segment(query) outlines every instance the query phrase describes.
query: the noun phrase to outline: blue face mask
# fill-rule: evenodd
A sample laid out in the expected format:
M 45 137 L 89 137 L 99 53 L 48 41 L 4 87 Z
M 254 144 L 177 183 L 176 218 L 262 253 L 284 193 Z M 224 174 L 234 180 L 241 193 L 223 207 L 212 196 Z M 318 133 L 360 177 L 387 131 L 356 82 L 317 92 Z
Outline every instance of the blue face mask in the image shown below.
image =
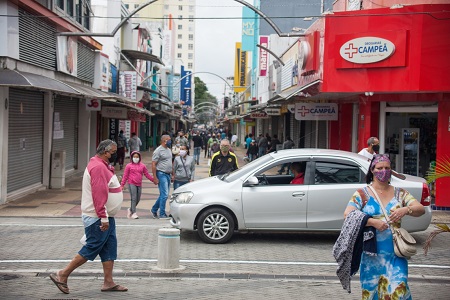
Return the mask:
M 173 141 L 169 140 L 167 141 L 166 142 L 166 146 L 170 148 L 172 144 L 172 142 Z

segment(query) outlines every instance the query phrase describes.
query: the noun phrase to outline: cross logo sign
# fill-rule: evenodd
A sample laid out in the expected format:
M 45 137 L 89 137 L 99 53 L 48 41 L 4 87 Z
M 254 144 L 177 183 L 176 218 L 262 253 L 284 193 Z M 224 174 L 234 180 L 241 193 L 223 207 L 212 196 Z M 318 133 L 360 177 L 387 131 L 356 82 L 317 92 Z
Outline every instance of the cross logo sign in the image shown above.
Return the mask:
M 346 49 L 345 47 L 345 52 L 343 53 L 348 54 L 349 59 L 350 58 L 353 58 L 353 55 L 357 53 L 358 51 L 359 50 L 355 47 L 354 47 L 353 43 L 350 43 L 348 47 Z

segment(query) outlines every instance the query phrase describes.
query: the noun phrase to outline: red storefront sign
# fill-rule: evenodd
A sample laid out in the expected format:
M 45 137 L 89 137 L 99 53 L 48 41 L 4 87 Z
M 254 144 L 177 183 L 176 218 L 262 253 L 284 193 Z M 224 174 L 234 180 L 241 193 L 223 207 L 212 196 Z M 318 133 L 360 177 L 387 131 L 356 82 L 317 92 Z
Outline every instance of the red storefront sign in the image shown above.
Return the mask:
M 259 63 L 260 69 L 260 76 L 265 76 L 267 75 L 268 59 L 268 52 L 265 50 L 261 48 L 260 49 L 260 65 Z M 260 36 L 260 45 L 264 47 L 268 48 L 268 36 Z
M 251 113 L 250 116 L 252 118 L 269 118 L 269 116 L 264 112 L 253 112 L 255 113 Z

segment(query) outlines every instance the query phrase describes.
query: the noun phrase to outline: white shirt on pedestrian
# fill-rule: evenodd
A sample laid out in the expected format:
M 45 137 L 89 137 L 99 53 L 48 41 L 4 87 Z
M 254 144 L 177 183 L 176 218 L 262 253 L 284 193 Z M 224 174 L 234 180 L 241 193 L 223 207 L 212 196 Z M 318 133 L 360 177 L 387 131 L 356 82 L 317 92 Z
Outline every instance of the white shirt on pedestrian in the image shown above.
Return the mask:
M 367 152 L 367 148 L 365 148 L 361 150 L 358 154 L 362 155 L 370 159 L 373 159 L 374 154 L 375 154 L 377 153 L 373 152 L 375 153 L 373 154 L 368 151 Z

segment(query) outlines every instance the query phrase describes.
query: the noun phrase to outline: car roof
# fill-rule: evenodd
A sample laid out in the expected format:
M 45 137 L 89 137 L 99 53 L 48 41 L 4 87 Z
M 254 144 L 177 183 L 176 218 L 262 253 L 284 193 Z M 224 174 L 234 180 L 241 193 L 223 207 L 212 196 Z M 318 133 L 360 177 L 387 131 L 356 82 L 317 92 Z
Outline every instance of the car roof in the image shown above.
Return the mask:
M 364 156 L 352 152 L 340 150 L 327 149 L 309 148 L 304 148 L 300 149 L 287 149 L 276 151 L 271 153 L 274 158 L 278 158 L 282 157 L 299 155 L 306 156 L 323 156 L 349 158 L 353 159 L 361 163 L 370 163 L 371 160 Z

